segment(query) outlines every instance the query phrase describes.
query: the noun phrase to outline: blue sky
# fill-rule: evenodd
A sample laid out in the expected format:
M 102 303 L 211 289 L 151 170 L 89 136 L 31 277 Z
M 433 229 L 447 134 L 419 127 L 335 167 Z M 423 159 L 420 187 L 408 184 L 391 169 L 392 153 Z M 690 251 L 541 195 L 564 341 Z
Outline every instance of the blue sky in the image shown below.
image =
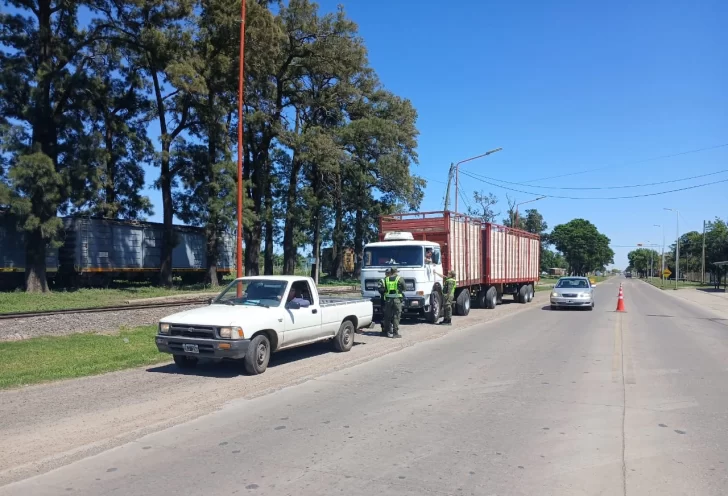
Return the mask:
M 538 193 L 583 197 L 620 196 L 662 191 L 728 178 L 728 173 L 690 181 L 636 189 L 597 191 L 564 191 L 540 189 L 534 185 L 568 187 L 613 186 L 657 182 L 728 169 L 728 147 L 640 163 L 639 161 L 728 143 L 728 31 L 724 28 L 728 13 L 728 1 L 625 2 L 541 1 L 500 2 L 464 1 L 451 3 L 405 0 L 343 1 L 348 16 L 358 23 L 373 66 L 388 89 L 412 100 L 419 113 L 419 165 L 412 170 L 429 181 L 422 210 L 441 210 L 449 164 L 500 146 L 504 151 L 463 166 L 463 170 L 515 182 L 604 167 L 600 171 L 532 183 L 534 188 L 514 187 Z M 703 188 L 657 196 L 616 201 L 545 199 L 521 208 L 537 207 L 551 227 L 580 216 L 591 221 L 617 245 L 661 243 L 662 231 L 653 224 L 664 224 L 668 243 L 675 238 L 675 213 L 663 211 L 664 206 L 681 210 L 680 230 L 702 230 L 702 220 L 728 216 L 728 182 Z M 504 190 L 461 176 L 462 191 L 470 201 L 474 190 L 490 191 L 501 198 L 500 211 L 507 210 Z M 615 247 L 615 266 L 626 267 L 629 248 Z M 157 210 L 154 221 L 162 218 L 158 191 L 149 191 Z M 321 1 L 322 11 L 333 11 L 339 1 Z M 520 202 L 535 196 L 520 193 L 509 193 Z M 157 168 L 148 173 L 149 182 L 157 176 Z

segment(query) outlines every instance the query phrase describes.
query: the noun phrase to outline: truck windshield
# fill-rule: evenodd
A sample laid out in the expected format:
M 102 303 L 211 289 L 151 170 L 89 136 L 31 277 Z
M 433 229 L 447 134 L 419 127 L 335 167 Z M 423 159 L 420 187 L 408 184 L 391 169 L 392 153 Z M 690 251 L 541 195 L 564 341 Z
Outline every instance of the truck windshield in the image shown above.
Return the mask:
M 242 305 L 272 307 L 279 307 L 287 286 L 287 281 L 280 280 L 242 279 L 243 280 L 234 281 L 226 287 L 214 301 L 215 304 Z M 241 296 L 238 296 L 238 285 L 241 289 Z
M 423 246 L 373 246 L 365 248 L 364 253 L 363 267 L 390 267 L 395 266 L 399 267 L 406 266 L 423 267 Z

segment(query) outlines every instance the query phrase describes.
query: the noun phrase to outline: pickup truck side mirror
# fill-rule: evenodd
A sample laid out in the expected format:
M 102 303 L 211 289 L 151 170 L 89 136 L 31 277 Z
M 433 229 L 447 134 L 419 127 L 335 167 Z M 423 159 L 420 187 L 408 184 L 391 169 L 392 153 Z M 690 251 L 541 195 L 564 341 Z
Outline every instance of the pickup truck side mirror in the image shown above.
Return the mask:
M 292 301 L 287 304 L 287 308 L 292 309 L 300 309 L 301 307 L 300 303 L 293 301 Z

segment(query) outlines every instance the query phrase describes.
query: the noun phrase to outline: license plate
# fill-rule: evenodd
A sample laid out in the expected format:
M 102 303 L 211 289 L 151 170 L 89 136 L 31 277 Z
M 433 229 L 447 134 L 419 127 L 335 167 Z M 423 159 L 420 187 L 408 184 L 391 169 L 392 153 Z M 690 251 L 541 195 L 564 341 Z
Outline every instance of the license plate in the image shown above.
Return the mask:
M 183 348 L 185 352 L 192 353 L 199 353 L 199 348 L 197 344 L 183 344 Z

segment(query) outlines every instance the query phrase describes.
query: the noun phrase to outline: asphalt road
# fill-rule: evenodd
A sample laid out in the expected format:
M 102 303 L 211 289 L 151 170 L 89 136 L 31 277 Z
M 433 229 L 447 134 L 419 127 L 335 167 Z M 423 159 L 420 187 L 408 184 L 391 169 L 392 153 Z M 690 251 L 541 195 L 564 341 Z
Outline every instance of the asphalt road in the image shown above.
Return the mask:
M 0 495 L 196 495 L 200 494 L 311 495 L 421 495 L 425 494 L 522 495 L 728 495 L 728 321 L 640 282 L 624 280 L 627 314 L 614 313 L 618 278 L 598 286 L 596 311 L 551 311 L 540 305 L 489 324 L 479 325 L 257 398 L 233 401 L 221 410 L 30 479 L 0 488 Z

